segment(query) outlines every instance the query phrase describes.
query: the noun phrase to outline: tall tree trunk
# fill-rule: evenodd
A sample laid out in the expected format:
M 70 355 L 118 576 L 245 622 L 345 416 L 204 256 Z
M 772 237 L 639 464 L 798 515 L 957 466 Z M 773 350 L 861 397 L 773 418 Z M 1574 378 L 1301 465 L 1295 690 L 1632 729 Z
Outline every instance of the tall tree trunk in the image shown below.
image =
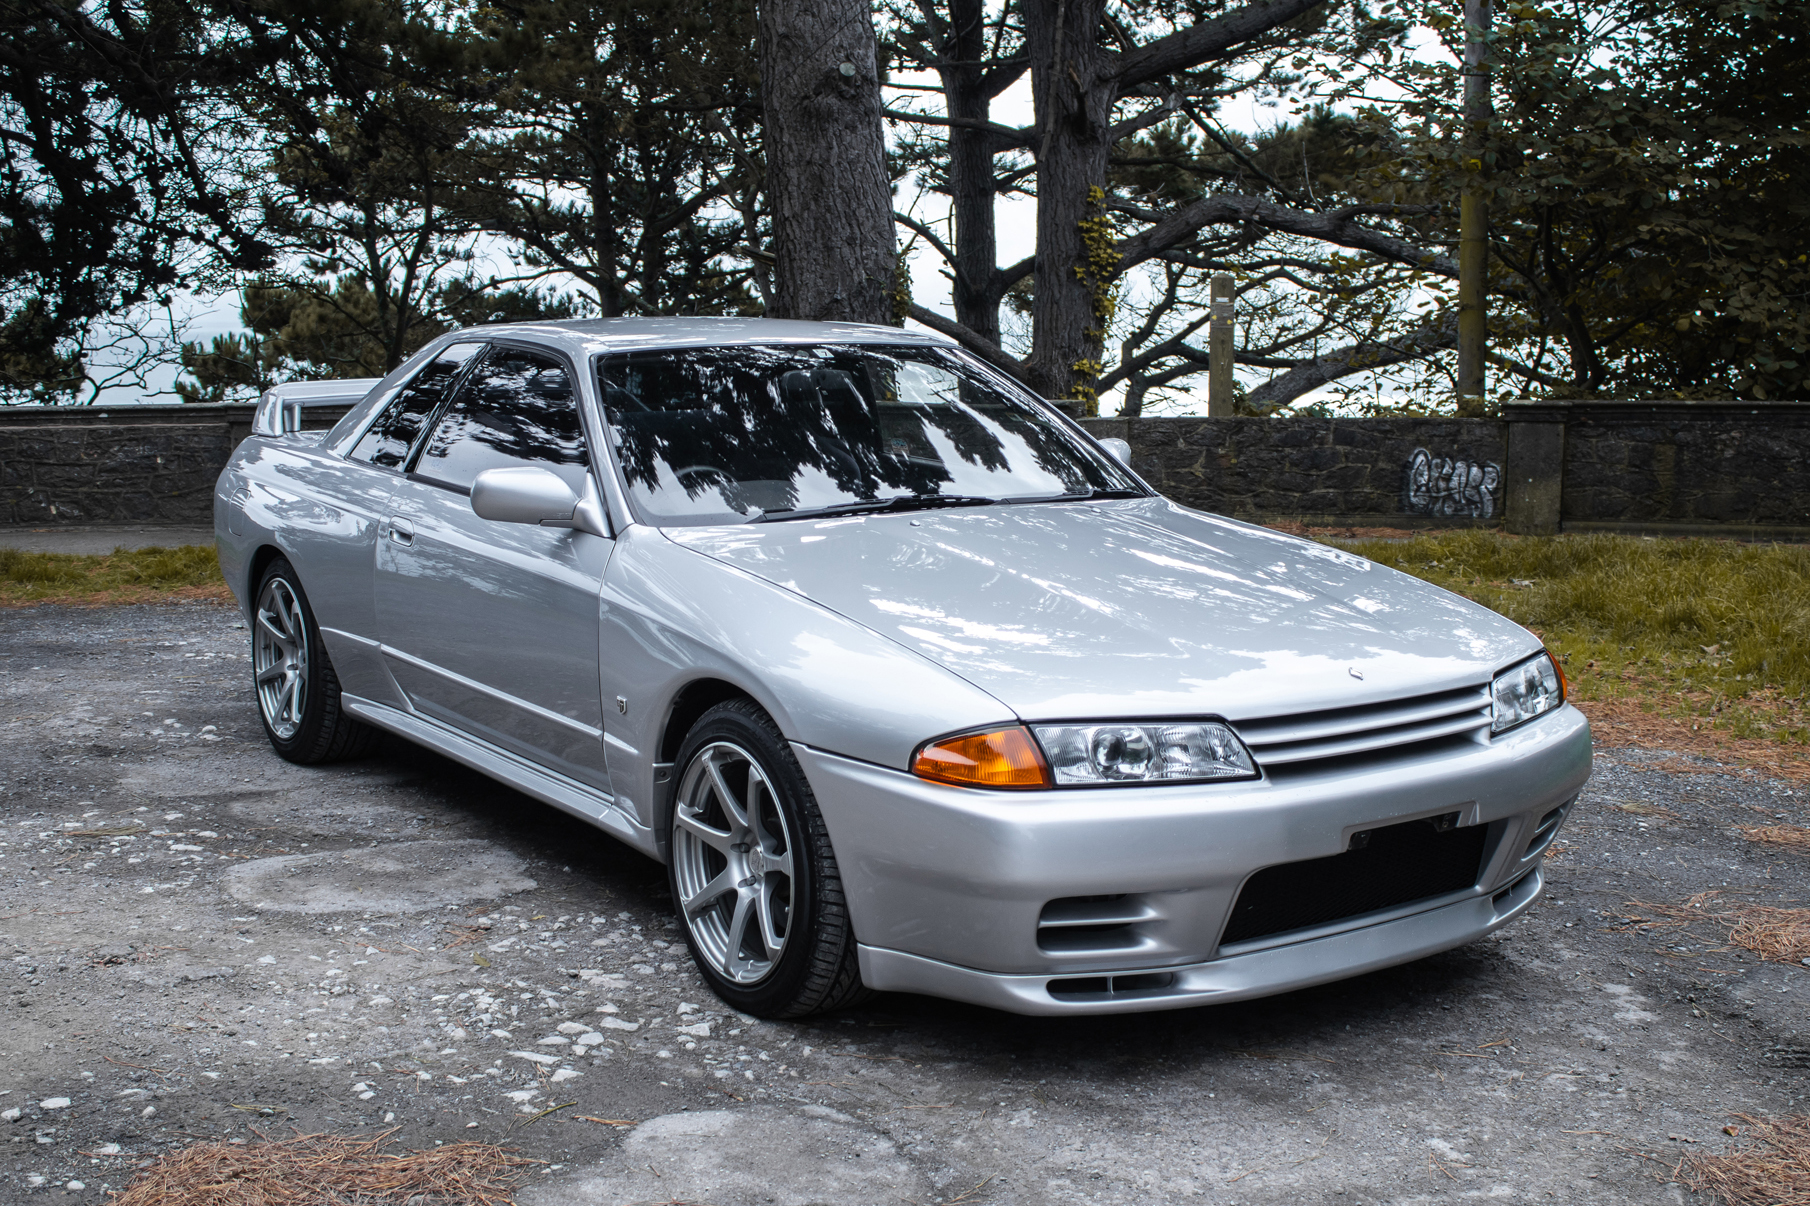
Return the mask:
M 618 317 L 624 313 L 624 301 L 620 287 L 621 241 L 612 195 L 617 175 L 615 141 L 607 131 L 607 115 L 600 105 L 587 105 L 586 144 L 591 157 L 590 178 L 593 247 L 590 255 L 596 271 L 595 287 L 601 317 Z
M 981 128 L 956 126 L 949 129 L 950 183 L 954 221 L 955 281 L 953 298 L 957 321 L 989 341 L 1000 342 L 999 308 L 1003 293 L 997 259 L 993 134 Z M 946 65 L 939 70 L 950 117 L 960 120 L 988 121 L 991 96 L 985 76 L 986 34 L 983 0 L 948 0 L 948 35 L 938 50 Z
M 1037 157 L 1037 260 L 1033 323 L 1033 352 L 1027 365 L 1035 386 L 1049 398 L 1076 397 L 1077 386 L 1087 389 L 1103 347 L 1104 323 L 1096 314 L 1096 292 L 1102 273 L 1091 270 L 1082 222 L 1091 214 L 1090 190 L 1104 186 L 1110 148 L 1109 132 L 1116 87 L 1112 64 L 1098 42 L 1105 0 L 1026 0 L 1025 17 L 1037 128 L 1033 150 Z
M 883 323 L 894 321 L 893 288 L 897 259 L 890 184 L 886 174 L 875 34 L 871 6 L 861 0 L 765 0 L 758 18 L 768 188 L 772 206 L 776 279 L 774 317 Z

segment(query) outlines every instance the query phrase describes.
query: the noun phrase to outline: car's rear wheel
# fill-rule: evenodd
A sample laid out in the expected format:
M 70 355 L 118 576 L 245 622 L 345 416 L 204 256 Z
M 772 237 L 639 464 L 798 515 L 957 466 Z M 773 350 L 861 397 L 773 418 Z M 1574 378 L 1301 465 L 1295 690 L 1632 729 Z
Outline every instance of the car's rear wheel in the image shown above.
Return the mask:
M 860 981 L 854 935 L 828 834 L 803 771 L 773 721 L 752 702 L 738 700 L 716 705 L 695 723 L 680 750 L 678 786 L 670 819 L 670 875 L 674 900 L 695 962 L 715 992 L 733 1008 L 759 1017 L 786 1018 L 848 1007 L 870 995 Z
M 292 565 L 280 556 L 270 563 L 259 580 L 252 619 L 252 659 L 255 691 L 265 732 L 277 754 L 294 763 L 313 764 L 360 756 L 372 749 L 381 734 L 343 712 L 339 685 L 312 612 Z

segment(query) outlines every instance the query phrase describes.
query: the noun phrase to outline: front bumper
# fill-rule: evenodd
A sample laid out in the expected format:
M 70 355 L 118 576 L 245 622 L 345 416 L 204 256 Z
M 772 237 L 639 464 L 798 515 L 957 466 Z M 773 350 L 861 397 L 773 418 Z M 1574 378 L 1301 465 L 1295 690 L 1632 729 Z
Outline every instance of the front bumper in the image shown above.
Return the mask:
M 1461 741 L 1355 762 L 1301 768 L 1240 783 L 1008 793 L 940 786 L 897 771 L 795 745 L 836 849 L 866 982 L 872 987 L 926 993 L 1030 1013 L 1084 1013 L 1179 1007 L 1285 991 L 1411 960 L 1473 940 L 1504 924 L 1538 896 L 1540 858 L 1590 773 L 1591 743 L 1585 718 L 1570 706 L 1489 742 Z M 1456 812 L 1459 825 L 1486 827 L 1481 873 L 1467 890 L 1222 947 L 1221 934 L 1244 881 L 1261 868 L 1340 854 L 1358 831 Z
M 1509 922 L 1531 906 L 1544 888 L 1538 867 L 1493 896 L 1476 896 L 1361 928 L 1183 966 L 1151 968 L 1105 976 L 1061 977 L 993 974 L 894 951 L 860 945 L 860 969 L 864 983 L 876 990 L 914 992 L 1030 1015 L 1096 1014 L 1161 1010 L 1230 1002 L 1304 988 L 1397 965 L 1469 943 Z

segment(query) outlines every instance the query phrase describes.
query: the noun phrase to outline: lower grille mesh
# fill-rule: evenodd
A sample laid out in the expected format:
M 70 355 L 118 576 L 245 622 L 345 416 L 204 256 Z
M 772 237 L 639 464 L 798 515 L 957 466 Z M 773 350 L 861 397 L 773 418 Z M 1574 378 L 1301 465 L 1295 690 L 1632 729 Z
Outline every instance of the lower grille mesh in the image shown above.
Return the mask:
M 1430 820 L 1401 823 L 1368 831 L 1368 842 L 1341 854 L 1269 867 L 1254 874 L 1242 888 L 1220 944 L 1226 945 L 1319 925 L 1473 887 L 1480 875 L 1488 826 L 1478 825 L 1438 831 Z

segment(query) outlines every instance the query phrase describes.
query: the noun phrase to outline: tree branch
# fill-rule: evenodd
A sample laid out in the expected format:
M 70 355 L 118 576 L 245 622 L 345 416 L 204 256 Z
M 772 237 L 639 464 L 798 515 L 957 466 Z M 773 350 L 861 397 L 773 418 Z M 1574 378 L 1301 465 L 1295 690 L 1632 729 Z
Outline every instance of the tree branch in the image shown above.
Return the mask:
M 990 146 L 996 154 L 1002 150 L 1029 147 L 1035 132 L 1034 126 L 1018 129 L 979 119 L 955 118 L 918 114 L 883 107 L 882 113 L 885 118 L 912 123 L 981 130 L 993 136 Z
M 1458 275 L 1457 262 L 1448 256 L 1356 223 L 1354 216 L 1361 212 L 1377 212 L 1378 206 L 1352 207 L 1319 213 L 1282 206 L 1264 197 L 1240 194 L 1212 194 L 1169 214 L 1144 232 L 1120 242 L 1117 248 L 1122 257 L 1119 273 L 1177 246 L 1208 225 L 1241 222 L 1373 253 L 1381 258 L 1452 278 Z
M 1028 371 L 1022 362 L 1008 353 L 996 343 L 962 324 L 913 302 L 909 309 L 909 316 L 924 325 L 953 339 L 965 349 L 1028 387 L 1030 383 Z
M 1311 391 L 1342 377 L 1369 370 L 1422 359 L 1436 352 L 1456 345 L 1457 331 L 1456 315 L 1449 312 L 1442 317 L 1399 339 L 1382 342 L 1364 340 L 1300 364 L 1251 391 L 1247 400 L 1256 405 L 1287 406 Z
M 1214 19 L 1206 20 L 1120 56 L 1117 74 L 1117 89 L 1121 96 L 1144 83 L 1176 72 L 1194 68 L 1224 56 L 1229 51 L 1317 8 L 1326 0 L 1255 0 Z

